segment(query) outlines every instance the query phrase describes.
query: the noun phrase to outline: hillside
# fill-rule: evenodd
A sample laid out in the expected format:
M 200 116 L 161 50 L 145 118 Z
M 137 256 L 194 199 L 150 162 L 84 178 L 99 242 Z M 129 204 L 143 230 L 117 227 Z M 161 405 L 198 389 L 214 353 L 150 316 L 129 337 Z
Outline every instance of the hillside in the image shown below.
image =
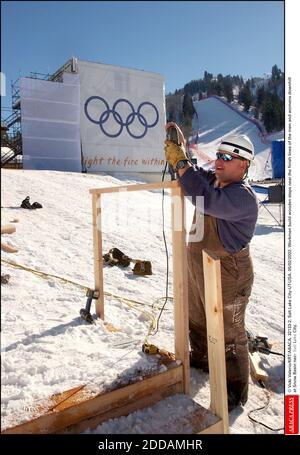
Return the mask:
M 195 116 L 193 122 L 193 130 L 195 133 L 192 138 L 192 143 L 196 141 L 197 145 L 193 147 L 200 165 L 207 163 L 209 159 L 213 160 L 215 156 L 216 148 L 224 136 L 231 134 L 247 134 L 255 146 L 255 163 L 250 167 L 249 176 L 252 180 L 258 180 L 270 177 L 272 176 L 271 158 L 270 154 L 271 150 L 271 141 L 283 138 L 283 132 L 276 133 L 272 135 L 263 135 L 255 123 L 245 116 L 241 115 L 238 111 L 232 108 L 229 104 L 214 97 L 211 97 L 194 102 L 194 106 L 197 113 L 197 117 Z

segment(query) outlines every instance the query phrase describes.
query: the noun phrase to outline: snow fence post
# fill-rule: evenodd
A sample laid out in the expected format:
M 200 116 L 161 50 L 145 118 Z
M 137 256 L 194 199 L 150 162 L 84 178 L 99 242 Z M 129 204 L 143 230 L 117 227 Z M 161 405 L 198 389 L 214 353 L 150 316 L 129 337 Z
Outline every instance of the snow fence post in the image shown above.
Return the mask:
M 93 238 L 94 260 L 94 268 L 95 286 L 95 290 L 99 290 L 99 295 L 95 305 L 96 307 L 96 313 L 98 317 L 104 320 L 104 297 L 103 274 L 102 244 L 101 210 L 101 194 L 93 193 L 92 196 L 92 204 L 93 226 Z
M 174 304 L 174 319 L 175 353 L 176 359 L 182 360 L 183 368 L 183 390 L 185 394 L 189 394 L 190 388 L 189 342 L 188 305 L 187 257 L 186 244 L 185 215 L 185 198 L 181 187 L 178 183 L 177 187 L 171 187 L 172 209 L 172 237 L 173 259 L 173 282 Z
M 210 252 L 203 251 L 204 280 L 207 333 L 208 354 L 209 374 L 211 401 L 210 408 L 213 413 L 222 419 L 224 434 L 229 433 L 228 420 L 227 387 L 226 382 L 225 347 L 224 340 L 224 332 L 223 309 L 221 281 L 221 275 L 220 260 Z

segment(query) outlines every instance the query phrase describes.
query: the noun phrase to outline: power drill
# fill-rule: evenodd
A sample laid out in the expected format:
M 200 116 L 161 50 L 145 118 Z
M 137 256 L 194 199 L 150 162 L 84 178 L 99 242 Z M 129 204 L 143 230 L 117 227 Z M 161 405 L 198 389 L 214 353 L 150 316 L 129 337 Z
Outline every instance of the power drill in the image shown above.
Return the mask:
M 177 129 L 173 126 L 169 126 L 166 132 L 166 139 L 171 141 L 178 145 L 180 145 L 179 137 Z M 174 170 L 173 170 L 172 166 L 168 165 L 168 170 L 171 176 L 171 180 L 175 180 L 176 179 Z

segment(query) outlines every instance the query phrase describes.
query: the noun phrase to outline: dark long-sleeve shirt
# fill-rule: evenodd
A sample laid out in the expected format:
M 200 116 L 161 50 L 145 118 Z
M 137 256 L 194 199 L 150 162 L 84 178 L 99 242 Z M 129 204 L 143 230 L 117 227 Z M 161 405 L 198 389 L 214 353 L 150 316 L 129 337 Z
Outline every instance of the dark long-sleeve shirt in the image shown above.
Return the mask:
M 207 171 L 201 168 L 195 167 L 190 167 L 179 179 L 186 195 L 191 197 L 194 206 L 196 202 L 196 196 L 204 196 L 204 213 L 215 217 L 217 221 L 218 231 L 221 242 L 226 250 L 230 253 L 238 252 L 248 244 L 253 236 L 258 214 L 258 201 L 254 192 L 248 184 L 243 180 L 232 183 L 222 188 L 214 186 L 216 178 L 214 171 Z

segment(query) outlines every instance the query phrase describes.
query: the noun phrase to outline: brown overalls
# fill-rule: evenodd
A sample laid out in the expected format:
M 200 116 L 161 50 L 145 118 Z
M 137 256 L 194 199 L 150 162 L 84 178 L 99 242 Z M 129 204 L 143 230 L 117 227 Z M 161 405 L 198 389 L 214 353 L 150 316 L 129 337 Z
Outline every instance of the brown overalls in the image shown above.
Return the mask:
M 205 308 L 202 249 L 207 249 L 220 258 L 223 306 L 227 384 L 228 402 L 232 407 L 247 402 L 249 371 L 248 345 L 245 327 L 245 312 L 253 284 L 253 268 L 248 246 L 237 253 L 228 253 L 224 248 L 219 238 L 216 218 L 204 214 L 204 239 L 199 242 L 189 242 L 187 250 L 188 264 L 188 285 L 189 319 L 191 354 L 191 365 L 198 366 L 204 369 L 208 369 L 207 358 L 207 342 Z

